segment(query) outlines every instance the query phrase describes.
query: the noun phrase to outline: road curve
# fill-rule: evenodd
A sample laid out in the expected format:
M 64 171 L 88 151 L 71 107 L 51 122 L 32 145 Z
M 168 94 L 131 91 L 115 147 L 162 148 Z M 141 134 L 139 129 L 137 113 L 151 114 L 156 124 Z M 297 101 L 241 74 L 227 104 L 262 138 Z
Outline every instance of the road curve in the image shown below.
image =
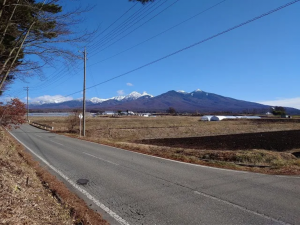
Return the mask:
M 50 172 L 54 173 L 89 203 L 97 206 L 108 214 L 104 217 L 114 224 L 248 224 L 300 224 L 300 177 L 276 176 L 220 169 L 194 165 L 158 158 L 67 137 L 51 133 L 27 125 L 23 125 L 19 128 L 10 132 L 18 140 L 40 161 L 48 168 Z M 81 178 L 89 179 L 89 183 L 84 186 L 77 186 L 76 181 Z

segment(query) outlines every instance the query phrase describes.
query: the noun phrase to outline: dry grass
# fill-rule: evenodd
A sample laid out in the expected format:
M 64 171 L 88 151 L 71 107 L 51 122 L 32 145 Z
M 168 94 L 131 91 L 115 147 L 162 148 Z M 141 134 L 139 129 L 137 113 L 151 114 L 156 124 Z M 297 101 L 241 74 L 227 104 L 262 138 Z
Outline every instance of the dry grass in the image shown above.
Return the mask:
M 122 117 L 118 118 L 108 117 L 87 118 L 86 123 L 86 139 L 92 141 L 143 153 L 187 162 L 237 169 L 248 170 L 258 172 L 282 174 L 300 174 L 300 160 L 295 158 L 290 152 L 281 153 L 262 150 L 234 151 L 220 151 L 198 150 L 162 147 L 132 143 L 137 140 L 157 138 L 199 137 L 230 134 L 251 133 L 273 131 L 295 130 L 300 128 L 300 123 L 283 120 L 270 122 L 246 120 L 231 121 L 209 122 L 199 121 L 200 117 L 166 116 L 161 117 L 150 118 L 136 117 Z M 56 132 L 60 132 L 73 137 L 78 137 L 79 127 L 75 128 L 75 133 L 70 134 L 67 128 L 68 126 L 66 118 L 60 117 L 52 118 L 32 118 L 34 121 L 54 126 Z M 254 166 L 250 167 L 241 166 L 236 164 L 244 164 Z M 268 166 L 268 168 L 259 168 L 258 166 Z
M 69 214 L 68 210 L 59 205 L 56 200 L 52 197 L 50 193 L 45 190 L 35 173 L 18 154 L 16 150 L 16 146 L 8 139 L 3 130 L 0 130 L 0 207 L 0 223 L 3 224 L 72 224 L 72 219 Z M 27 182 L 27 177 L 28 179 L 28 185 Z
M 103 117 L 87 118 L 86 123 L 87 137 L 96 139 L 103 138 L 118 141 L 129 141 L 153 138 L 166 138 L 211 136 L 215 135 L 230 134 L 250 133 L 270 131 L 279 131 L 300 129 L 300 123 L 285 123 L 283 119 L 282 122 L 262 123 L 258 123 L 255 121 L 247 120 L 231 121 L 207 122 L 199 121 L 200 117 L 174 116 L 163 116 L 153 118 L 135 117 L 128 117 L 123 117 L 118 118 L 110 117 Z M 60 132 L 69 132 L 67 118 L 61 117 L 32 117 L 31 119 L 36 122 L 49 125 L 54 127 L 55 131 Z M 75 127 L 75 131 L 79 134 L 79 122 L 77 127 Z
M 0 224 L 107 224 L 100 215 L 87 208 L 85 203 L 74 194 L 70 192 L 67 188 L 52 175 L 39 166 L 23 148 L 19 145 L 0 127 Z

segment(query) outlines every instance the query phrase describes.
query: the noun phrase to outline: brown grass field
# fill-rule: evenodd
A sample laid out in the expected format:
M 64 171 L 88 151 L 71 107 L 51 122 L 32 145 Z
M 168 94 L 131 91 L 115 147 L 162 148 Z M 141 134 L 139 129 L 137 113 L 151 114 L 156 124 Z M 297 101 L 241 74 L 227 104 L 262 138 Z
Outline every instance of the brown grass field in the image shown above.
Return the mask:
M 214 122 L 208 122 L 200 121 L 200 117 L 177 116 L 139 117 L 123 116 L 125 117 L 88 117 L 86 121 L 86 140 L 109 145 L 143 153 L 187 162 L 226 168 L 259 172 L 273 174 L 300 174 L 300 159 L 298 159 L 291 153 L 300 151 L 300 149 L 295 140 L 294 135 L 289 139 L 291 148 L 280 151 L 273 146 L 271 150 L 267 148 L 257 148 L 257 146 L 264 146 L 256 143 L 257 138 L 246 138 L 251 134 L 255 135 L 261 132 L 289 131 L 293 134 L 300 129 L 300 119 L 272 119 L 250 120 L 238 120 Z M 50 125 L 54 127 L 54 132 L 61 133 L 73 137 L 79 138 L 79 119 L 72 117 L 67 118 L 61 117 L 32 117 L 31 120 L 38 123 Z M 219 147 L 215 148 L 209 147 L 212 140 L 207 141 L 205 147 L 201 146 L 195 139 L 202 138 L 200 143 L 204 145 L 205 139 L 212 137 L 214 142 L 219 142 L 219 135 L 239 135 L 244 133 L 243 141 L 248 142 L 247 147 L 231 149 Z M 235 136 L 226 140 L 222 139 L 226 146 L 231 146 Z M 268 135 L 263 137 L 263 140 L 268 141 L 268 145 L 272 145 L 275 139 L 268 138 Z M 277 145 L 283 146 L 286 139 L 276 138 Z M 169 138 L 167 142 L 160 139 Z

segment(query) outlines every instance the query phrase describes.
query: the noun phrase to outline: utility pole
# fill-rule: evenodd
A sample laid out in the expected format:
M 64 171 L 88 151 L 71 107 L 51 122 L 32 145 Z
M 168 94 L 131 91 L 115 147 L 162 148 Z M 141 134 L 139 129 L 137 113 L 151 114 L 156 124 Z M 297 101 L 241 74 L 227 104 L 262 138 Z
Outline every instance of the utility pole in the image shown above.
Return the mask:
M 83 114 L 82 112 L 83 118 L 83 122 L 82 126 L 83 132 L 83 137 L 85 137 L 85 119 L 86 103 L 86 60 L 87 56 L 86 58 L 87 53 L 86 52 L 86 47 L 84 50 L 84 75 L 83 90 Z
M 29 121 L 29 102 L 28 104 L 29 96 L 28 95 L 29 91 L 29 87 L 28 86 L 23 88 L 27 91 L 27 121 Z

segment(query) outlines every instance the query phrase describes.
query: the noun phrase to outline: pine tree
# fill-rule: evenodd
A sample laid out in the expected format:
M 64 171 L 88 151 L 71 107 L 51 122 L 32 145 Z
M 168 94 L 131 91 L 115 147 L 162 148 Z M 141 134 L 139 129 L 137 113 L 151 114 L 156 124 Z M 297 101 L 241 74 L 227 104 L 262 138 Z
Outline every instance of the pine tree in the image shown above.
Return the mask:
M 60 0 L 44 0 L 42 3 L 35 0 L 0 0 L 0 89 L 1 91 L 5 82 L 13 80 L 16 73 L 20 74 L 23 72 L 33 71 L 34 75 L 40 73 L 43 65 L 48 64 L 53 65 L 53 61 L 62 58 L 65 60 L 71 61 L 78 58 L 77 49 L 69 50 L 58 43 L 70 43 L 75 44 L 85 41 L 90 36 L 85 32 L 79 36 L 75 35 L 75 31 L 70 28 L 79 23 L 78 15 L 86 10 L 77 9 L 71 12 L 62 12 L 62 7 L 58 4 Z M 39 60 L 32 61 L 29 57 L 31 55 L 39 56 Z M 12 78 L 8 79 L 10 74 Z

